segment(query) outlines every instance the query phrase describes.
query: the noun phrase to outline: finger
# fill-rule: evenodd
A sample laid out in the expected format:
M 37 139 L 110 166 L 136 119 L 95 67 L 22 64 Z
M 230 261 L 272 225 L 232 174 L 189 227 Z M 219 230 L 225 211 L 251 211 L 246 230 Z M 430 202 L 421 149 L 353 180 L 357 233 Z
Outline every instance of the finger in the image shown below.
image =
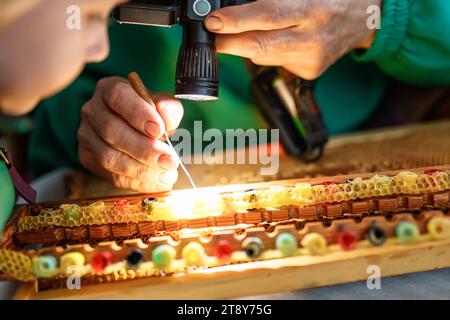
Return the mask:
M 263 66 L 273 66 L 282 67 L 288 71 L 306 80 L 314 80 L 320 77 L 326 69 L 324 66 L 323 68 L 321 64 L 312 64 L 304 63 L 300 64 L 296 62 L 302 59 L 295 59 L 295 57 L 288 57 L 290 56 L 282 57 L 278 56 L 276 57 L 272 57 L 265 59 L 250 59 L 255 64 Z M 289 61 L 295 61 L 291 63 Z
M 83 166 L 98 176 L 109 182 L 118 188 L 132 190 L 143 193 L 150 193 L 167 191 L 171 190 L 177 179 L 177 171 L 172 171 L 167 174 L 164 174 L 161 178 L 156 172 L 154 176 L 159 178 L 153 182 L 148 180 L 144 181 L 111 173 L 103 168 L 96 160 L 94 154 L 81 146 L 79 152 L 80 156 L 80 160 Z
M 251 61 L 255 64 L 262 66 L 280 66 L 290 64 L 298 64 L 300 60 L 301 62 L 302 60 L 302 54 L 297 52 L 293 52 L 295 53 L 287 53 L 270 56 L 251 58 Z
M 98 107 L 93 110 L 87 106 L 82 109 L 83 120 L 85 117 L 99 137 L 103 139 L 109 145 L 135 159 L 143 164 L 151 167 L 155 169 L 161 169 L 172 170 L 178 168 L 178 163 L 177 158 L 170 147 L 162 141 L 149 138 L 136 130 L 106 107 Z
M 142 180 L 134 179 L 129 177 L 114 175 L 111 177 L 113 184 L 120 188 L 126 189 L 130 189 L 138 192 L 145 193 L 153 193 L 157 192 L 170 191 L 173 187 L 178 178 L 178 174 L 177 171 L 168 171 L 164 172 L 155 172 L 154 179 L 150 180 Z
M 240 33 L 253 30 L 270 30 L 287 28 L 294 25 L 306 15 L 309 1 L 275 0 L 259 0 L 252 3 L 242 5 L 225 7 L 216 11 L 209 15 L 205 21 L 205 26 L 211 31 L 217 33 Z
M 184 109 L 182 103 L 177 99 L 170 95 L 166 93 L 160 93 L 153 96 L 157 109 L 164 121 L 166 126 L 166 130 L 169 132 L 173 131 L 178 128 L 184 114 Z
M 79 144 L 83 146 L 93 153 L 97 162 L 106 170 L 112 173 L 129 177 L 134 179 L 145 180 L 154 180 L 154 174 L 155 170 L 145 165 L 124 153 L 108 145 L 98 136 L 93 128 L 86 122 L 82 122 L 78 135 Z M 158 171 L 167 171 L 162 168 Z
M 327 67 L 315 66 L 301 65 L 297 65 L 293 64 L 295 65 L 283 65 L 283 68 L 292 73 L 306 80 L 314 80 L 318 78 L 325 72 L 326 68 Z
M 112 173 L 108 171 L 98 164 L 93 153 L 86 148 L 85 146 L 80 144 L 79 147 L 79 158 L 82 165 L 84 167 L 96 175 L 111 183 L 115 183 L 114 182 L 112 178 Z
M 128 82 L 122 79 L 118 80 L 118 78 L 107 78 L 99 81 L 99 86 L 102 93 L 101 97 L 103 101 L 109 108 L 120 116 L 136 129 L 142 133 L 155 139 L 161 138 L 166 130 L 165 125 L 163 120 L 155 108 L 141 98 L 130 85 Z
M 311 43 L 311 39 L 307 39 L 301 31 L 295 28 L 291 28 L 287 29 L 270 31 L 252 31 L 234 35 L 218 35 L 216 38 L 216 44 L 218 52 L 241 56 L 246 58 L 250 58 L 279 55 L 288 52 L 298 52 L 305 49 Z

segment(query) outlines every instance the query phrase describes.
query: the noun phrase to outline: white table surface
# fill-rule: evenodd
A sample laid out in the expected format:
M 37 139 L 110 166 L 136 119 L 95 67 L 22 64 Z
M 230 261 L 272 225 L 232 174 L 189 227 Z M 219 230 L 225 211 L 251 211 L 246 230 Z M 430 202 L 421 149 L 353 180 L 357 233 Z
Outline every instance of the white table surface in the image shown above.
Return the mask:
M 325 287 L 317 288 L 274 294 L 241 298 L 244 299 L 323 299 L 327 300 L 332 299 L 429 299 L 435 300 L 450 299 L 450 268 L 437 270 L 392 277 L 381 278 L 381 289 L 377 290 L 369 290 L 365 281 Z M 38 201 L 54 201 L 61 200 L 64 196 L 64 183 L 63 179 L 65 170 L 59 170 L 50 173 L 36 180 L 32 185 L 38 192 Z M 17 283 L 11 282 L 0 282 L 0 299 L 11 299 L 17 287 Z

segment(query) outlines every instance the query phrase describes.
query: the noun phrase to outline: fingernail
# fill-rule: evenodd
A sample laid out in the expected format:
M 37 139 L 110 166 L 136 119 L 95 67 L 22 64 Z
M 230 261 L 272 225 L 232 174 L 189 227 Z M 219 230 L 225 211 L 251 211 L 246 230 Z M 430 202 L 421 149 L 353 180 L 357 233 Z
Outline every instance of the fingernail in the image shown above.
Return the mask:
M 156 122 L 150 121 L 145 124 L 145 130 L 150 136 L 154 138 L 158 138 L 162 135 L 161 128 Z
M 220 17 L 213 16 L 209 16 L 206 20 L 205 23 L 208 29 L 213 31 L 217 31 L 222 29 L 224 25 L 222 19 L 218 18 Z
M 165 171 L 160 173 L 159 178 L 160 183 L 167 185 L 173 185 L 176 179 L 176 175 L 174 175 L 172 171 Z
M 178 167 L 178 163 L 174 157 L 166 154 L 164 154 L 160 156 L 158 160 L 158 163 L 161 167 L 162 168 L 166 170 L 174 170 Z

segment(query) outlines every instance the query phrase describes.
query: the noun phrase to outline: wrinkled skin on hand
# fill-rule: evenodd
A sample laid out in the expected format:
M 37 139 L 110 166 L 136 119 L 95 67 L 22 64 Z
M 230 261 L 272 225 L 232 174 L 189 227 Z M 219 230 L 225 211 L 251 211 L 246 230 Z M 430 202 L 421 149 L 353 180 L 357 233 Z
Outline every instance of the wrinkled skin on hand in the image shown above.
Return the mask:
M 351 50 L 361 48 L 370 48 L 376 30 L 368 29 L 367 22 L 369 15 L 366 10 L 372 5 L 381 6 L 381 0 L 259 0 L 252 3 L 239 6 L 226 7 L 218 10 L 209 15 L 205 22 L 206 27 L 211 31 L 217 33 L 217 48 L 219 52 L 250 58 L 257 65 L 280 66 L 297 75 L 306 79 L 311 80 L 318 78 L 326 69 Z
M 152 97 L 156 108 L 151 106 L 139 96 L 125 79 L 114 77 L 99 80 L 94 96 L 83 106 L 81 124 L 78 132 L 79 150 L 79 155 L 82 165 L 95 174 L 111 182 L 117 187 L 145 193 L 168 191 L 172 188 L 178 177 L 177 171 L 178 163 L 176 156 L 173 151 L 165 142 L 160 140 L 166 131 L 171 132 L 178 127 L 183 116 L 183 108 L 180 102 L 168 94 L 156 94 Z

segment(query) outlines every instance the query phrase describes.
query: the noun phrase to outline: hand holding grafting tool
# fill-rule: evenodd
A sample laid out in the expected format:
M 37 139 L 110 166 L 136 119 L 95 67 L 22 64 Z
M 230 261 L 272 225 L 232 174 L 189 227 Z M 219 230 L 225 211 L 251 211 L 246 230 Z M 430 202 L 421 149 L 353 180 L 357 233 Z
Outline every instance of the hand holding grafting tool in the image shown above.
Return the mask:
M 145 101 L 153 108 L 156 109 L 156 107 L 151 97 L 148 89 L 146 88 L 138 74 L 135 72 L 131 72 L 128 76 L 128 80 L 130 84 L 139 96 Z M 186 175 L 193 188 L 196 189 L 196 186 L 192 178 L 187 169 L 184 165 L 181 159 L 176 151 L 173 146 L 169 138 L 168 134 L 166 129 L 164 134 L 164 138 L 175 154 L 180 165 L 180 166 Z

